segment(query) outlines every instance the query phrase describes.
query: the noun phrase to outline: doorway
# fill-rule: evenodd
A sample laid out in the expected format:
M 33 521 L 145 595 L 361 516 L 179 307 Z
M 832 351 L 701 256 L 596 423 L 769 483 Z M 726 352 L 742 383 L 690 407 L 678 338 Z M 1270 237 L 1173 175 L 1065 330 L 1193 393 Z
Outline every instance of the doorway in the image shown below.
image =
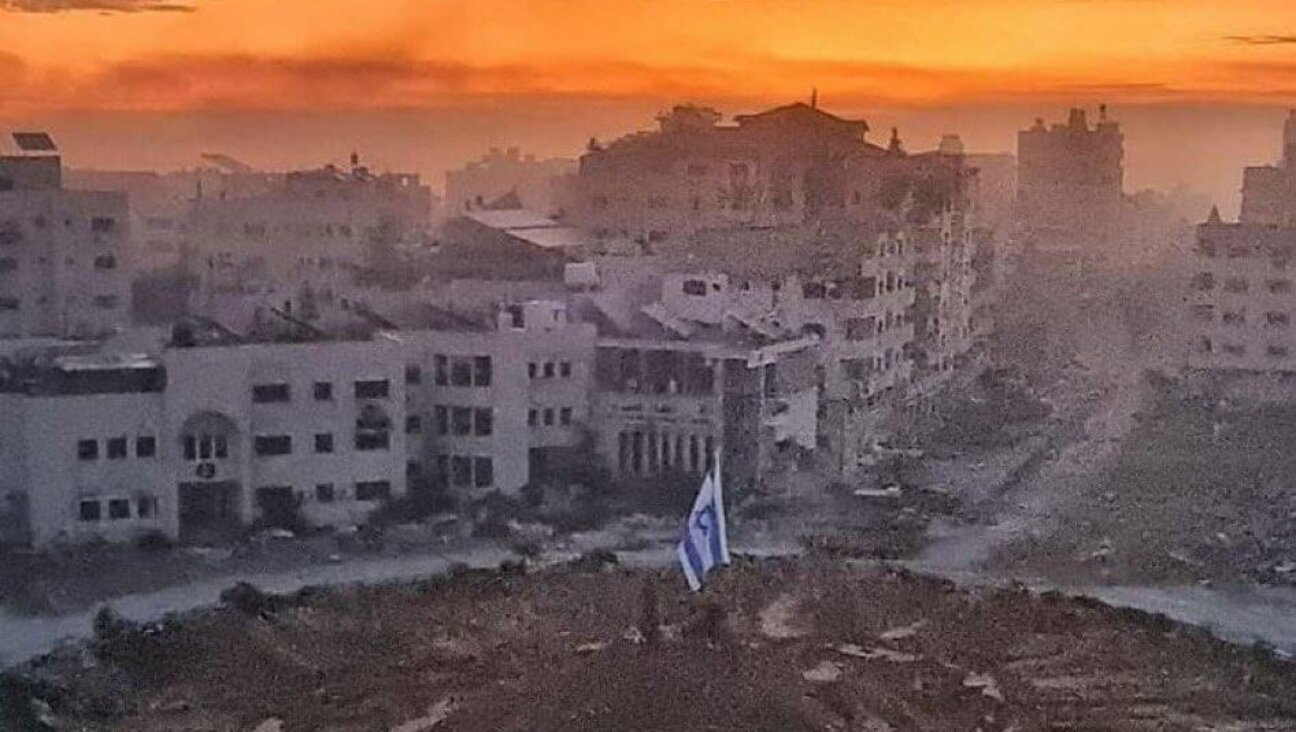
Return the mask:
M 218 543 L 234 537 L 242 527 L 239 512 L 239 484 L 233 481 L 204 483 L 181 483 L 179 489 L 179 531 L 181 541 L 187 543 Z

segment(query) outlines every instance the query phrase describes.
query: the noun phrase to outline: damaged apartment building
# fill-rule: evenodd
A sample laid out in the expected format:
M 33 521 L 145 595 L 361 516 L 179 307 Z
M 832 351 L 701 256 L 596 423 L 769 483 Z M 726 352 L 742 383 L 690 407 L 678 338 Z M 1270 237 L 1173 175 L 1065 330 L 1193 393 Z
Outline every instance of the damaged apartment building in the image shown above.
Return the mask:
M 206 318 L 185 319 L 149 354 L 129 355 L 87 345 L 35 346 L 0 361 L 0 529 L 4 540 L 41 546 L 96 540 L 126 540 L 152 532 L 185 541 L 201 541 L 254 525 L 356 525 L 387 502 L 415 491 L 445 490 L 459 496 L 515 494 L 528 484 L 564 485 L 588 479 L 595 465 L 617 480 L 659 481 L 666 473 L 696 474 L 718 453 L 734 486 L 753 485 L 790 443 L 813 447 L 817 398 L 808 353 L 818 341 L 759 324 L 701 327 L 670 318 L 659 308 L 618 308 L 584 297 L 513 302 L 482 312 L 457 312 L 410 300 L 382 315 L 351 307 L 351 326 L 328 332 L 291 319 L 281 319 L 279 332 L 238 333 Z
M 821 396 L 819 440 L 839 470 L 852 470 L 861 455 L 906 417 L 935 409 L 956 367 L 970 357 L 978 335 L 972 319 L 975 168 L 966 163 L 960 147 L 908 154 L 895 131 L 886 147 L 867 142 L 868 123 L 831 115 L 812 104 L 797 103 L 724 121 L 710 108 L 683 105 L 660 117 L 658 130 L 632 134 L 605 144 L 592 140 L 566 190 L 563 221 L 609 243 L 635 242 L 638 254 L 668 271 L 723 273 L 722 295 L 742 301 L 748 317 L 819 335 L 825 343 L 817 352 Z
M 1083 109 L 1071 109 L 1066 122 L 1048 125 L 1038 118 L 1031 127 L 1018 133 L 1017 213 L 1021 228 L 1021 246 L 1032 259 L 1073 268 L 1089 266 L 1123 256 L 1122 250 L 1133 248 L 1129 238 L 1132 211 L 1124 192 L 1124 138 L 1118 123 L 1108 117 L 1106 106 L 1102 106 L 1097 123 L 1091 126 Z
M 429 245 L 433 200 L 431 192 L 416 174 L 371 172 L 353 153 L 349 169 L 329 164 L 319 169 L 279 173 L 247 171 L 200 177 L 184 221 L 182 241 L 185 268 L 200 280 L 194 304 L 201 312 L 211 312 L 249 295 L 271 294 L 284 287 L 307 286 L 324 297 L 350 286 L 363 271 L 398 278 L 402 274 L 395 254 Z
M 1186 364 L 1190 371 L 1202 374 L 1289 378 L 1296 374 L 1296 342 L 1292 329 L 1296 311 L 1296 153 L 1296 112 L 1292 112 L 1284 125 L 1282 157 L 1277 165 L 1246 168 L 1240 217 L 1237 222 L 1225 222 L 1214 209 L 1207 221 L 1197 227 L 1196 245 L 1191 253 L 1186 318 L 1190 335 L 1187 343 Z

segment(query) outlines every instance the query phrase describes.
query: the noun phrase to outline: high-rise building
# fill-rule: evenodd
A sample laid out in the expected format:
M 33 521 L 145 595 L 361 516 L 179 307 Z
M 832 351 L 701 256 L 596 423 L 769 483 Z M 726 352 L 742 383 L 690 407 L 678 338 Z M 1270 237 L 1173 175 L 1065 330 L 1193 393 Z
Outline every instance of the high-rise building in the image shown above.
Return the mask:
M 53 140 L 46 133 L 14 133 L 0 140 L 0 338 L 49 336 L 62 337 L 95 337 L 128 324 L 130 315 L 129 248 L 129 208 L 127 196 L 118 193 L 68 190 L 63 186 L 61 156 Z
M 1120 222 L 1124 204 L 1123 181 L 1123 136 L 1118 123 L 1109 119 L 1104 105 L 1095 126 L 1090 127 L 1083 109 L 1072 109 L 1066 123 L 1048 126 L 1039 118 L 1031 128 L 1018 133 L 1017 204 L 1026 248 L 1046 252 L 1061 252 L 1100 257 L 1111 252 L 1121 236 Z
M 658 118 L 658 130 L 628 135 L 604 145 L 592 140 L 569 187 L 565 221 L 603 238 L 636 241 L 641 253 L 684 270 L 713 272 L 738 286 L 748 318 L 805 325 L 824 337 L 825 346 L 816 352 L 823 387 L 819 434 L 843 471 L 854 467 L 858 453 L 878 438 L 882 414 L 928 408 L 973 345 L 972 298 L 973 169 L 951 135 L 937 151 L 908 154 L 894 129 L 886 147 L 867 141 L 868 123 L 831 114 L 812 104 L 797 103 L 724 121 L 715 109 L 683 105 Z M 755 295 L 771 292 L 763 306 Z
M 1293 184 L 1296 171 L 1296 112 L 1283 127 L 1284 154 L 1279 166 L 1246 168 L 1241 219 L 1235 223 L 1223 221 L 1214 209 L 1207 221 L 1197 227 L 1196 244 L 1191 256 L 1186 315 L 1189 332 L 1186 359 L 1188 367 L 1196 371 L 1278 375 L 1296 374 L 1296 341 L 1291 330 L 1296 311 L 1296 207 Z
M 1277 165 L 1247 167 L 1244 171 L 1242 207 L 1239 221 L 1248 223 L 1289 226 L 1296 222 L 1296 110 L 1292 110 L 1284 124 L 1281 157 Z

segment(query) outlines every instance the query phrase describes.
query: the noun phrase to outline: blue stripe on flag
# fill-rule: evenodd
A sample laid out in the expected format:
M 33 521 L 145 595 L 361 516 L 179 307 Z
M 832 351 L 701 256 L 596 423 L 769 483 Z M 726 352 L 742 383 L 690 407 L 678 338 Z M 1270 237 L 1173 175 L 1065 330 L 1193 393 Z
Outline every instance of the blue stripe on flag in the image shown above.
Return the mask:
M 691 569 L 699 579 L 709 568 L 704 565 L 704 560 L 699 554 L 691 531 L 686 531 L 685 535 L 681 543 Z
M 698 591 L 703 576 L 719 565 L 728 563 L 728 554 L 726 545 L 723 506 L 718 482 L 708 473 L 683 526 L 677 550 L 682 567 L 691 588 Z
M 710 526 L 707 535 L 709 542 L 709 549 L 712 567 L 723 562 L 723 555 L 720 538 L 721 529 L 718 516 L 714 510 L 714 492 L 710 515 L 712 526 Z
M 677 554 L 687 582 L 691 590 L 697 592 L 701 587 L 700 580 L 693 568 L 690 564 L 685 549 L 685 542 L 681 541 L 677 546 Z

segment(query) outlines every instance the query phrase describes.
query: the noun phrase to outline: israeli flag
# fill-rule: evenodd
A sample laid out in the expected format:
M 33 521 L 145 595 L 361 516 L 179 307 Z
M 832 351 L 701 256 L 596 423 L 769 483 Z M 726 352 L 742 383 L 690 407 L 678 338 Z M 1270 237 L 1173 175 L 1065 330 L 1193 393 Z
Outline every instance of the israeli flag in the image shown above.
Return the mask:
M 700 590 L 702 577 L 717 565 L 730 563 L 719 463 L 717 458 L 713 474 L 707 475 L 698 494 L 683 530 L 677 553 L 687 581 L 693 591 Z

